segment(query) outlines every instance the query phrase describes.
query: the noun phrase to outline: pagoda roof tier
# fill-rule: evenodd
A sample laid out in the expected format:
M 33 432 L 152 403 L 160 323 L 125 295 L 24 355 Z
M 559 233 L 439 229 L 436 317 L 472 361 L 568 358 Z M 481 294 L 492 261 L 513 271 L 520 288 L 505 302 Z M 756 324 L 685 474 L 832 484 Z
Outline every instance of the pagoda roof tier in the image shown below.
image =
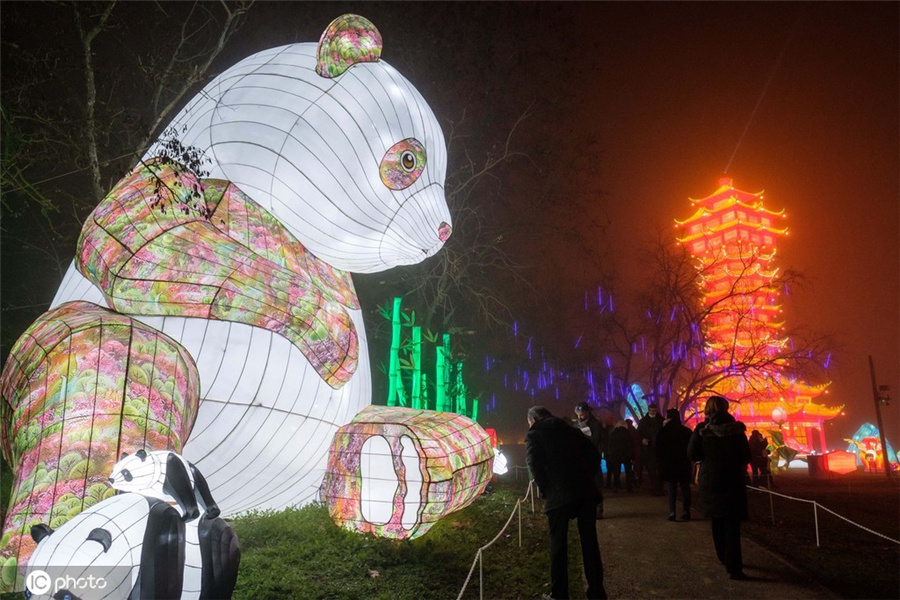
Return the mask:
M 701 200 L 689 199 L 694 205 L 700 207 L 690 216 L 684 220 L 674 219 L 677 224 L 682 225 L 694 220 L 707 216 L 716 215 L 724 210 L 731 208 L 744 208 L 752 214 L 764 213 L 775 217 L 779 216 L 784 217 L 785 213 L 784 209 L 777 211 L 766 208 L 763 204 L 761 197 L 758 199 L 754 197 L 749 203 L 735 196 L 731 196 L 726 198 L 719 198 L 717 203 L 710 204 L 709 200 L 715 198 L 715 194 L 708 199 Z
M 743 228 L 757 232 L 768 232 L 777 235 L 782 235 L 787 233 L 788 227 L 779 228 L 761 223 L 754 223 L 745 221 L 741 221 L 736 218 L 711 227 L 705 226 L 695 233 L 691 233 L 676 240 L 683 243 L 692 241 L 701 237 L 717 234 L 728 229 L 739 228 Z M 680 225 L 685 225 L 692 221 L 692 217 L 683 222 L 675 221 Z M 703 211 L 698 211 L 694 216 L 701 212 Z
M 791 391 L 796 396 L 801 396 L 814 398 L 822 394 L 830 386 L 832 382 L 828 381 L 821 384 L 812 384 L 802 381 L 793 381 Z
M 741 202 L 750 207 L 761 206 L 764 191 L 753 193 L 739 190 L 734 187 L 732 178 L 728 177 L 723 177 L 718 180 L 719 187 L 711 194 L 705 198 L 699 199 L 689 198 L 692 203 L 714 209 L 720 208 L 724 206 L 724 202 Z
M 839 415 L 845 405 L 840 405 L 836 407 L 829 407 L 815 403 L 811 401 L 803 405 L 801 412 L 804 415 L 808 417 L 819 417 L 825 419 L 831 419 Z
M 730 337 L 727 341 L 731 343 L 734 333 L 734 321 L 727 322 L 724 314 L 721 318 L 716 318 L 712 324 L 706 326 L 707 333 L 728 333 Z M 783 327 L 784 322 L 767 322 L 759 321 L 756 325 L 755 331 L 764 330 L 775 333 Z M 784 338 L 783 344 L 787 342 L 787 338 Z M 719 321 L 726 321 L 724 323 Z
M 729 277 L 742 277 L 759 276 L 761 279 L 766 280 L 774 278 L 778 273 L 780 269 L 777 267 L 768 271 L 764 270 L 766 267 L 759 262 L 757 262 L 743 269 L 732 272 L 732 271 L 728 264 L 723 265 L 723 274 Z
M 797 423 L 806 421 L 829 420 L 839 416 L 845 405 L 833 407 L 825 406 L 811 401 L 801 405 L 793 404 L 786 402 L 747 400 L 755 406 L 755 416 L 764 418 L 768 417 L 774 408 L 779 407 L 783 410 L 786 417 L 785 422 Z M 749 415 L 742 415 L 742 419 L 752 417 Z

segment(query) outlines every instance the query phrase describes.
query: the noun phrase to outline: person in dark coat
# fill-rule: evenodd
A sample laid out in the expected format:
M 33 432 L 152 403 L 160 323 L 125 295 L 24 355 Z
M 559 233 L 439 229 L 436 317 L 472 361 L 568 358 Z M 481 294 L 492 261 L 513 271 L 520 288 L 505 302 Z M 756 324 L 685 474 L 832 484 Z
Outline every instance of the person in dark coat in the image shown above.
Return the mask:
M 759 487 L 761 480 L 766 487 L 771 487 L 768 463 L 769 463 L 768 440 L 757 430 L 753 430 L 749 439 L 749 443 L 751 454 L 751 461 L 752 483 L 753 487 Z
M 639 420 L 637 430 L 641 438 L 640 472 L 638 474 L 638 482 L 642 482 L 644 468 L 649 473 L 652 495 L 662 495 L 662 488 L 659 473 L 659 467 L 655 448 L 656 438 L 663 425 L 663 418 L 659 413 L 657 405 L 652 404 L 648 405 L 648 413 Z
M 605 427 L 594 415 L 589 404 L 583 402 L 578 404 L 575 408 L 576 419 L 574 425 L 580 429 L 591 441 L 595 445 L 602 460 L 607 440 L 607 432 Z M 599 520 L 603 518 L 603 498 L 602 494 L 603 482 L 603 478 L 602 467 L 598 464 L 597 477 L 600 496 L 596 511 L 596 518 Z
M 706 419 L 693 431 L 688 448 L 688 455 L 692 460 L 700 462 L 699 485 L 704 514 L 711 519 L 713 540 L 717 556 L 724 565 L 731 579 L 744 579 L 741 549 L 740 530 L 741 520 L 747 518 L 746 471 L 751 458 L 745 425 L 728 413 L 728 402 L 725 398 L 714 396 L 708 399 L 704 410 Z
M 552 415 L 549 410 L 541 406 L 529 408 L 527 417 L 530 429 L 525 438 L 526 460 L 530 472 L 545 502 L 545 511 L 549 524 L 551 561 L 551 594 L 554 599 L 569 598 L 567 562 L 567 536 L 569 520 L 576 519 L 581 544 L 584 572 L 587 583 L 586 598 L 607 598 L 603 582 L 603 570 L 595 522 L 596 506 L 600 497 L 596 474 L 599 467 L 600 457 L 596 448 L 585 435 L 565 421 Z
M 626 487 L 628 492 L 633 492 L 633 477 L 631 461 L 634 455 L 634 446 L 631 434 L 624 421 L 619 421 L 609 436 L 607 448 L 607 454 L 609 458 L 608 468 L 613 478 L 613 490 L 617 492 L 620 488 L 620 474 L 623 466 L 626 474 Z
M 681 486 L 683 505 L 682 520 L 690 520 L 691 496 L 690 488 L 692 469 L 692 464 L 687 452 L 692 431 L 681 423 L 680 414 L 677 409 L 669 409 L 666 414 L 666 419 L 662 428 L 656 438 L 655 449 L 660 468 L 660 478 L 668 484 L 669 521 L 676 521 L 676 504 L 677 486 Z
M 641 463 L 641 456 L 642 448 L 641 437 L 633 423 L 632 419 L 627 418 L 624 420 L 627 429 L 632 439 L 633 449 L 630 462 L 631 466 L 632 479 L 640 487 L 642 483 L 642 475 L 643 471 Z

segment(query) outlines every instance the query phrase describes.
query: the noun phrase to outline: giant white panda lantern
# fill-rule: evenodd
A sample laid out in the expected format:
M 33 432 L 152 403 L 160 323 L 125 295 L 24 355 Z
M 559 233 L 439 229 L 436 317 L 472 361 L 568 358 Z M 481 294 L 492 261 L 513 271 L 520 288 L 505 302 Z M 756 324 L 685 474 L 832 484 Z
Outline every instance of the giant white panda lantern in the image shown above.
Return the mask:
M 254 509 L 278 509 L 314 500 L 322 481 L 333 433 L 371 402 L 370 371 L 362 315 L 348 271 L 373 272 L 421 261 L 437 252 L 451 233 L 451 219 L 443 196 L 447 149 L 436 117 L 416 89 L 381 58 L 381 36 L 364 17 L 344 15 L 328 26 L 319 43 L 292 44 L 254 54 L 222 73 L 189 102 L 167 128 L 204 157 L 202 175 L 161 157 L 167 141 L 161 139 L 100 203 L 84 225 L 74 260 L 53 302 L 53 310 L 78 308 L 77 300 L 108 307 L 122 318 L 160 332 L 194 362 L 200 378 L 199 409 L 192 430 L 188 422 L 183 455 L 202 470 L 224 516 Z M 53 427 L 53 403 L 65 402 L 65 396 L 37 399 L 7 387 L 2 390 L 3 450 L 11 464 L 19 466 L 22 424 L 12 418 L 24 398 L 48 408 L 40 427 Z M 37 496 L 27 490 L 28 474 L 17 468 L 16 483 L 20 501 L 7 515 L 3 530 L 21 538 L 35 522 L 44 522 Z M 23 569 L 30 547 L 0 547 L 5 574 Z M 79 501 L 88 493 L 82 485 L 74 494 Z M 65 481 L 50 482 L 51 495 Z M 84 506 L 73 503 L 69 518 Z M 103 440 L 117 448 L 119 439 Z

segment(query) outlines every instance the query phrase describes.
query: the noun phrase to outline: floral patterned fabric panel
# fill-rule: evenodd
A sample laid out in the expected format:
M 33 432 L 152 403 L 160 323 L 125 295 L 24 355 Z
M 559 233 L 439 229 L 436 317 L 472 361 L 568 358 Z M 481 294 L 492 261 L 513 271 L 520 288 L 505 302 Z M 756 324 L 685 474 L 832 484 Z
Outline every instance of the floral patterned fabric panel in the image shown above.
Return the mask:
M 331 446 L 328 465 L 322 489 L 322 496 L 335 523 L 348 529 L 398 539 L 410 539 L 423 535 L 442 517 L 469 504 L 482 493 L 492 477 L 493 450 L 490 445 L 490 438 L 477 423 L 459 414 L 396 407 L 370 406 L 362 410 L 351 423 L 337 430 Z M 396 480 L 396 486 L 389 486 L 392 494 L 376 500 L 392 503 L 390 516 L 383 522 L 371 522 L 364 514 L 364 490 L 368 478 L 379 481 Z M 390 448 L 390 460 L 381 461 L 382 471 L 371 470 L 372 456 L 366 455 L 366 444 L 374 437 L 382 437 Z M 403 440 L 412 440 L 417 457 L 418 473 L 412 472 L 415 467 L 403 459 Z M 393 472 L 386 468 L 389 462 Z
M 113 494 L 107 478 L 120 454 L 141 449 L 180 451 L 187 440 L 197 414 L 199 399 L 199 377 L 195 364 L 185 349 L 171 338 L 139 322 L 87 302 L 67 302 L 41 316 L 16 342 L 0 377 L 0 426 L 4 459 L 15 468 L 12 493 L 4 524 L 0 555 L 5 587 L 14 583 L 5 581 L 23 567 L 36 545 L 30 534 L 31 526 L 41 522 L 55 529 L 84 509 Z
M 111 308 L 131 315 L 196 317 L 243 323 L 273 331 L 290 340 L 307 358 L 327 384 L 336 389 L 348 381 L 357 368 L 358 342 L 356 330 L 346 309 L 318 286 L 310 271 L 292 271 L 256 252 L 285 237 L 277 230 L 253 230 L 251 247 L 222 233 L 206 216 L 213 213 L 204 194 L 196 195 L 197 180 L 180 166 L 156 162 L 138 166 L 114 188 L 95 210 L 83 228 L 76 255 L 77 268 L 103 291 Z M 227 212 L 221 212 L 219 221 L 228 225 Z M 352 288 L 343 288 L 344 295 L 352 294 Z
M 380 58 L 383 44 L 381 34 L 369 20 L 354 14 L 345 14 L 333 21 L 320 37 L 317 53 L 318 58 L 316 72 L 323 77 L 332 78 L 341 75 L 352 65 L 361 62 L 377 62 Z
M 317 289 L 329 298 L 349 308 L 358 309 L 359 305 L 350 274 L 334 268 L 315 257 L 273 216 L 233 184 L 222 180 L 204 179 L 206 203 L 214 211 L 209 219 L 213 226 L 230 238 L 249 248 L 255 253 L 294 273 L 307 273 Z

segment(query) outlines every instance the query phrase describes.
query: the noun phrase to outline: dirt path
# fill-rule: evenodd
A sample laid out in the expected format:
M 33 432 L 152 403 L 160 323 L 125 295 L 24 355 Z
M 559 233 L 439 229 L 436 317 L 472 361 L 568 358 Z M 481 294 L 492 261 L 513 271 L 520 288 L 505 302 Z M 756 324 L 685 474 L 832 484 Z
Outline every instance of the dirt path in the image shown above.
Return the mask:
M 769 551 L 744 537 L 742 548 L 747 581 L 732 581 L 718 561 L 713 548 L 709 521 L 696 514 L 691 522 L 668 522 L 667 500 L 663 497 L 653 497 L 645 489 L 633 493 L 605 494 L 605 519 L 597 523 L 604 566 L 606 588 L 610 598 L 637 599 L 663 598 L 668 599 L 774 599 L 797 600 L 830 599 L 838 597 Z

